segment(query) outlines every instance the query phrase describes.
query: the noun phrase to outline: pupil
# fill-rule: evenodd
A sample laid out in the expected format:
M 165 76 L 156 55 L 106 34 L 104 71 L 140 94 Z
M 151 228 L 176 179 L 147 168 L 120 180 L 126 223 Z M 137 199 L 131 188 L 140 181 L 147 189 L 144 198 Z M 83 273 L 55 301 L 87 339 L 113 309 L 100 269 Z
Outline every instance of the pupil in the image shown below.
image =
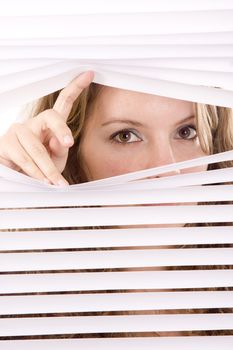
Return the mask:
M 128 141 L 130 138 L 130 133 L 128 132 L 122 132 L 120 135 L 121 142 L 122 141 Z
M 186 138 L 190 136 L 190 129 L 186 127 L 187 128 L 182 128 L 180 131 L 180 136 L 182 137 L 186 137 Z

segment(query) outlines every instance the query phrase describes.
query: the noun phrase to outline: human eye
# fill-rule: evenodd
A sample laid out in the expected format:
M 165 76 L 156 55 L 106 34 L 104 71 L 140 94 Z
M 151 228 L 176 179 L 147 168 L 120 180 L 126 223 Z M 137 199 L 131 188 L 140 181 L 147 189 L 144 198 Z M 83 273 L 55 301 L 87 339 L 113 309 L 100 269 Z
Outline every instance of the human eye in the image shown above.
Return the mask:
M 124 129 L 119 131 L 118 131 L 111 135 L 110 139 L 113 143 L 114 142 L 122 144 L 127 144 L 131 143 L 138 142 L 142 141 L 142 138 L 138 135 L 136 131 L 131 129 Z
M 176 130 L 175 137 L 177 139 L 189 140 L 193 140 L 197 138 L 197 131 L 195 126 L 193 125 L 184 125 L 180 127 Z

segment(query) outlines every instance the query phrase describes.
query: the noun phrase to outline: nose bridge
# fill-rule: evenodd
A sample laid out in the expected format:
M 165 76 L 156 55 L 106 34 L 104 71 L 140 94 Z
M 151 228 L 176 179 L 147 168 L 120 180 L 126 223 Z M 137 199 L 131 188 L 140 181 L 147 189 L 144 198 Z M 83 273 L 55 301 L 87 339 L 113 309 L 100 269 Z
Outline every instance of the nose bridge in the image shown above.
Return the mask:
M 174 150 L 170 142 L 170 140 L 163 135 L 160 136 L 162 137 L 157 137 L 154 141 L 152 145 L 150 156 L 150 167 L 158 167 L 174 163 L 176 162 Z M 176 175 L 180 173 L 180 169 L 176 170 L 170 171 L 160 175 L 159 177 L 162 177 Z

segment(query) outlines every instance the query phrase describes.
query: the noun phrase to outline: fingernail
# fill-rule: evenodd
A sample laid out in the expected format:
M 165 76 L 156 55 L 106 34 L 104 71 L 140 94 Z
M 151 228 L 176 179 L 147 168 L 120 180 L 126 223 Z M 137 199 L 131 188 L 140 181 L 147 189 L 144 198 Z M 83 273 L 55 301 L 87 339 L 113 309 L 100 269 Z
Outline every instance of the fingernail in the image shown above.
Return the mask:
M 57 185 L 61 187 L 65 187 L 69 185 L 68 183 L 63 180 L 59 180 L 57 184 Z
M 90 80 L 92 81 L 94 79 L 95 73 L 94 71 L 88 71 Z
M 73 144 L 73 138 L 71 136 L 67 135 L 65 135 L 63 139 L 63 140 L 66 145 L 70 145 Z
M 92 71 L 88 71 L 81 73 L 78 77 L 79 82 L 79 86 L 83 89 L 87 87 L 92 82 L 94 78 L 94 72 Z

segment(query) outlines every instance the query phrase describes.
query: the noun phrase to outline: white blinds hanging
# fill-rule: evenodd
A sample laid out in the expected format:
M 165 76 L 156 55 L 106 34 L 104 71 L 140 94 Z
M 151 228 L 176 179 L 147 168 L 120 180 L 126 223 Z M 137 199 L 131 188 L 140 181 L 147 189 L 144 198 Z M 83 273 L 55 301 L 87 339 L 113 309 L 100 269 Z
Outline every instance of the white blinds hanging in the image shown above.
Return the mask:
M 144 178 L 198 165 L 233 160 L 233 152 L 225 153 L 70 187 L 66 190 L 46 185 L 1 166 L 0 173 L 0 349 L 112 349 L 124 348 L 143 349 L 199 349 L 204 347 L 232 349 L 233 343 L 233 247 L 233 207 L 229 202 L 233 200 L 233 168 L 152 179 Z M 0 13 L 0 104 L 3 109 L 13 101 L 17 104 L 26 103 L 61 88 L 81 71 L 91 68 L 96 72 L 95 81 L 102 84 L 193 101 L 233 107 L 232 67 L 233 57 L 233 4 L 232 0 L 160 1 L 121 1 L 42 1 L 34 3 L 26 0 L 8 1 Z M 172 227 L 177 223 L 198 223 L 198 227 Z M 203 222 L 215 222 L 215 226 L 200 227 Z M 168 224 L 168 227 L 151 227 L 150 224 Z M 212 204 L 217 201 L 225 202 L 220 205 Z M 147 225 L 143 229 L 134 225 Z M 193 202 L 201 202 L 197 207 Z
M 159 184 L 150 191 L 137 189 L 136 185 L 130 190 L 131 178 L 136 178 L 142 185 L 148 181 L 145 176 L 164 173 L 169 166 L 152 169 L 86 184 L 74 185 L 64 189 L 44 184 L 1 166 L 0 237 L 0 314 L 0 343 L 8 349 L 24 349 L 30 346 L 40 349 L 44 347 L 53 348 L 57 347 L 70 349 L 77 345 L 89 350 L 94 345 L 113 349 L 118 345 L 152 349 L 155 345 L 165 349 L 172 347 L 182 348 L 188 344 L 194 349 L 206 344 L 217 349 L 219 345 L 214 336 L 197 337 L 185 336 L 186 332 L 221 331 L 217 339 L 226 349 L 232 347 L 233 337 L 222 335 L 232 331 L 233 273 L 231 267 L 233 263 L 232 248 L 228 245 L 233 243 L 232 226 L 222 226 L 221 222 L 233 222 L 231 205 L 201 205 L 202 201 L 228 201 L 233 199 L 232 185 L 213 186 L 207 182 L 200 192 L 191 182 L 189 186 L 182 186 L 182 180 L 187 174 L 179 175 L 181 182 L 176 184 L 176 176 L 169 176 L 175 187 L 169 183 L 160 188 L 160 177 L 149 181 Z M 187 208 L 191 209 L 185 218 L 185 222 L 200 222 L 205 215 L 209 215 L 205 221 L 217 222 L 219 226 L 207 227 L 167 227 L 121 228 L 122 218 L 128 217 L 127 209 L 145 211 L 138 223 L 146 224 L 179 222 Z M 219 160 L 232 159 L 232 151 L 175 164 L 176 168 L 184 168 L 201 162 L 205 164 Z M 83 230 L 84 226 L 96 225 L 89 211 L 99 209 L 97 216 L 102 228 Z M 167 206 L 128 207 L 129 204 L 155 204 L 170 202 Z M 224 179 L 226 170 L 228 182 L 233 180 L 233 169 L 223 169 L 220 178 Z M 200 206 L 170 206 L 180 201 L 191 204 L 194 200 L 200 202 Z M 107 209 L 113 210 L 112 220 L 109 228 Z M 46 336 L 55 337 L 59 334 L 68 339 L 48 340 Z M 69 333 L 79 337 L 83 336 L 87 339 L 69 340 Z M 118 215 L 113 205 L 121 205 L 122 213 Z M 173 211 L 179 208 L 182 212 L 180 219 Z M 151 338 L 151 333 L 158 333 L 162 338 Z M 135 225 L 135 213 L 128 223 Z M 137 334 L 140 338 L 130 338 L 128 334 Z M 195 208 L 202 210 L 195 218 Z M 14 186 L 11 190 L 5 188 L 8 183 Z M 166 210 L 166 215 L 161 217 L 161 209 Z M 79 220 L 87 213 L 88 217 L 83 221 Z M 228 312 L 216 313 L 217 308 Z M 99 339 L 100 334 L 105 335 L 106 339 Z M 37 213 L 44 213 L 38 220 Z M 23 189 L 24 197 L 18 197 Z M 129 189 L 122 191 L 123 184 Z M 213 190 L 222 189 L 215 195 Z M 176 338 L 164 336 L 175 334 Z M 206 244 L 202 248 L 197 244 Z M 126 200 L 132 196 L 133 201 Z
M 7 108 L 14 98 L 15 104 L 24 104 L 61 88 L 82 71 L 91 68 L 96 72 L 95 81 L 102 84 L 192 101 L 232 107 L 233 95 L 232 75 L 233 39 L 233 5 L 231 0 L 219 1 L 192 1 L 186 2 L 182 0 L 170 1 L 135 1 L 133 7 L 131 1 L 107 2 L 90 0 L 85 2 L 69 0 L 65 2 L 49 1 L 42 1 L 36 4 L 26 0 L 6 2 L 0 16 L 0 43 L 1 47 L 0 66 L 0 101 L 2 108 Z

